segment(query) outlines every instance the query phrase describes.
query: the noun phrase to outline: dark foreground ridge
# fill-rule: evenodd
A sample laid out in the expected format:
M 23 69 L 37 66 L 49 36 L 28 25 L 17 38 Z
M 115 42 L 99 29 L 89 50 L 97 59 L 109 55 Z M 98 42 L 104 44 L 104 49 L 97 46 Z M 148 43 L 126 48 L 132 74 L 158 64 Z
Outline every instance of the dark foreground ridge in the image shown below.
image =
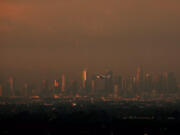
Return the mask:
M 49 101 L 35 102 L 31 102 L 27 104 L 5 103 L 0 105 L 0 120 L 1 124 L 0 129 L 0 135 L 7 134 L 40 134 L 45 135 L 68 134 L 91 135 L 99 134 L 108 135 L 134 134 L 145 135 L 152 135 L 156 134 L 161 135 L 179 135 L 180 133 L 179 129 L 180 125 L 180 102 L 162 102 L 158 101 L 154 102 L 132 101 L 95 101 L 97 102 L 78 101 L 64 102 L 54 101 L 47 100 Z

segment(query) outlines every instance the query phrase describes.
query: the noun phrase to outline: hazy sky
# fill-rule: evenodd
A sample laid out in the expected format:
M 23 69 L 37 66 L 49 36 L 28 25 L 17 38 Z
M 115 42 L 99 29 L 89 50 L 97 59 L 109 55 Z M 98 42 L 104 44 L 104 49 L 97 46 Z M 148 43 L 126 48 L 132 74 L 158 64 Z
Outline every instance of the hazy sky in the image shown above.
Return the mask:
M 124 74 L 129 73 L 134 73 L 137 66 L 142 64 L 146 71 L 160 72 L 158 71 L 173 71 L 180 75 L 180 1 L 178 0 L 0 0 L 0 69 L 2 75 L 17 72 L 23 74 L 24 72 L 28 73 L 51 74 L 55 75 L 63 72 L 75 75 L 79 73 L 82 68 L 86 67 L 93 72 L 98 72 L 106 68 L 110 68 L 116 72 Z

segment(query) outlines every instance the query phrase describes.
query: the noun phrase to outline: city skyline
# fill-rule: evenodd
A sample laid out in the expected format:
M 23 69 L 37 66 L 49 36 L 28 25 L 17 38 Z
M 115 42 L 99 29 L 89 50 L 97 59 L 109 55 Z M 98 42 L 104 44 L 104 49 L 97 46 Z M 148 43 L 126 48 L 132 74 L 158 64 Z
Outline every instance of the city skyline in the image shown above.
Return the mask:
M 180 92 L 180 84 L 177 80 L 175 73 L 173 72 L 150 73 L 145 71 L 142 66 L 138 66 L 135 73 L 128 76 L 123 76 L 119 74 L 114 74 L 112 70 L 106 69 L 104 72 L 89 74 L 89 70 L 85 67 L 81 72 L 81 79 L 73 79 L 65 74 L 62 74 L 52 79 L 48 78 L 49 79 L 44 79 L 39 82 L 34 83 L 32 82 L 30 83 L 26 80 L 22 83 L 17 84 L 18 80 L 20 82 L 15 76 L 11 76 L 6 80 L 0 81 L 0 96 L 11 97 L 17 96 L 26 97 L 33 96 L 51 97 L 56 96 L 54 97 L 69 96 L 80 96 L 78 95 L 85 96 L 105 96 L 110 97 L 112 96 L 117 99 L 120 96 L 134 96 L 139 95 L 143 96 L 147 95 L 152 96 L 153 93 L 167 95 L 165 94 L 170 94 L 174 93 L 179 94 Z
M 132 76 L 136 76 L 137 74 L 137 68 L 142 67 L 144 71 L 144 73 L 149 73 L 155 75 L 155 74 L 159 74 L 167 72 L 172 72 L 176 74 L 176 79 L 177 77 L 178 82 L 180 82 L 180 77 L 178 73 L 172 70 L 159 70 L 151 71 L 150 69 L 148 70 L 143 66 L 145 65 L 139 65 L 134 68 L 130 67 L 127 68 L 131 71 L 127 72 L 124 72 L 120 70 L 114 70 L 111 68 L 107 68 L 96 70 L 94 70 L 90 68 L 83 68 L 75 69 L 77 70 L 73 72 L 71 71 L 67 71 L 65 72 L 60 70 L 57 72 L 52 70 L 50 71 L 39 71 L 25 70 L 21 70 L 18 72 L 12 70 L 8 72 L 2 72 L 0 77 L 0 81 L 4 81 L 2 80 L 7 79 L 11 76 L 13 76 L 17 78 L 22 81 L 25 80 L 29 82 L 34 82 L 45 79 L 50 79 L 50 80 L 54 78 L 59 78 L 59 76 L 64 75 L 68 76 L 72 79 L 81 79 L 82 77 L 81 73 L 83 69 L 84 70 L 88 70 L 88 74 L 91 76 L 93 76 L 95 74 L 100 74 L 109 70 L 111 70 L 117 75 L 121 75 L 125 77 Z

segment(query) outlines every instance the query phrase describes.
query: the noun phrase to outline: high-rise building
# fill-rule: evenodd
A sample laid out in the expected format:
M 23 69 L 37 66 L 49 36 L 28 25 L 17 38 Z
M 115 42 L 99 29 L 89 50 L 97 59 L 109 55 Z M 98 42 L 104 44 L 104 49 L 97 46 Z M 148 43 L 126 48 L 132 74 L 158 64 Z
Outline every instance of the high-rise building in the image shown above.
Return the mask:
M 153 82 L 152 84 L 153 79 L 151 74 L 150 73 L 146 73 L 145 76 L 144 83 L 144 87 L 146 92 L 151 92 L 153 88 Z
M 87 70 L 85 68 L 82 73 L 82 87 L 83 89 L 87 88 Z
M 131 95 L 135 92 L 134 89 L 135 91 L 134 77 L 132 76 L 128 76 L 130 77 L 123 78 L 122 83 L 122 89 L 121 94 L 124 95 L 130 96 Z
M 118 86 L 121 91 L 122 88 L 122 77 L 120 76 L 118 76 L 117 81 Z
M 24 97 L 28 97 L 32 95 L 32 90 L 28 84 L 26 83 L 25 82 L 23 89 L 23 93 Z
M 130 76 L 126 79 L 128 79 L 128 86 L 127 86 L 129 91 L 132 91 L 134 87 L 134 77 L 132 76 Z
M 40 96 L 47 97 L 51 96 L 50 95 L 50 84 L 48 80 L 43 80 L 42 82 L 41 93 L 40 91 Z
M 65 75 L 62 75 L 61 80 L 61 92 L 64 92 L 65 90 L 65 81 L 66 83 L 65 79 Z
M 56 94 L 60 94 L 61 91 L 60 86 L 59 80 L 54 80 L 53 82 L 53 86 L 52 93 L 58 95 Z
M 163 90 L 167 92 L 168 88 L 168 72 L 165 72 L 161 75 L 163 75 Z
M 177 83 L 176 78 L 173 72 L 163 72 L 165 73 L 160 73 L 155 76 L 153 80 L 153 89 L 154 89 L 159 93 L 163 93 L 161 92 L 165 93 L 163 92 L 169 93 L 178 91 L 177 90 Z
M 100 78 L 98 79 L 96 79 L 95 82 L 95 91 L 96 95 L 103 96 L 105 95 L 105 91 L 104 93 L 105 87 L 105 80 Z
M 95 88 L 95 80 L 91 80 L 91 91 L 94 92 Z
M 142 80 L 143 80 L 143 71 L 142 66 L 139 66 L 137 69 L 136 75 L 136 79 L 138 82 Z
M 15 96 L 15 82 L 13 77 L 11 77 L 13 76 L 9 77 L 8 81 L 7 90 L 7 96 Z
M 124 92 L 127 88 L 127 82 L 126 78 L 123 77 L 122 80 L 122 88 Z
M 64 86 L 65 90 L 65 92 L 68 96 L 70 92 L 70 82 L 68 76 L 65 76 L 65 88 Z
M 122 85 L 121 96 L 125 96 L 127 92 L 127 83 L 128 85 L 127 80 L 124 76 L 122 79 Z
M 176 92 L 177 90 L 177 81 L 174 73 L 173 72 L 169 72 L 168 75 L 168 82 L 167 87 L 168 85 L 168 91 L 171 92 Z
M 136 77 L 136 84 L 137 88 L 142 90 L 143 88 L 144 75 L 143 71 L 142 66 L 140 66 L 137 68 Z
M 153 77 L 152 81 L 153 87 L 153 91 L 157 93 L 159 90 L 160 89 L 159 86 L 160 82 L 159 84 L 160 80 L 160 74 L 154 74 Z
M 107 71 L 105 75 L 106 76 L 105 81 L 105 93 L 109 94 L 113 94 L 113 72 L 111 71 Z
M 56 80 L 54 80 L 54 86 L 55 88 L 59 87 L 59 82 Z
M 71 80 L 70 83 L 70 89 L 69 87 L 70 95 L 76 96 L 74 95 L 79 94 L 79 92 L 78 94 L 79 90 L 78 86 L 79 86 L 77 81 L 73 80 Z
M 118 97 L 118 84 L 115 84 L 114 87 L 114 91 L 113 95 L 115 99 Z
M 4 96 L 3 95 L 3 91 L 2 84 L 0 84 L 0 97 Z

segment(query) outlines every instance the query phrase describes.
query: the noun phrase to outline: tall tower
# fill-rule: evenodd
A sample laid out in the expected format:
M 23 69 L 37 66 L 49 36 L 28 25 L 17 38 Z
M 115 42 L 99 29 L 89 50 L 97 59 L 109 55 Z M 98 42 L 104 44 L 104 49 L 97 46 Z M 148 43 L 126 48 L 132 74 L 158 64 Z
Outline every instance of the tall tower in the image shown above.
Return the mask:
M 172 93 L 170 92 L 176 92 L 177 88 L 177 81 L 174 73 L 173 72 L 169 72 L 168 75 L 168 92 Z
M 137 69 L 136 78 L 136 82 L 137 88 L 142 89 L 143 87 L 143 79 L 144 81 L 143 76 L 143 71 L 142 66 L 139 66 Z
M 48 80 L 43 80 L 42 83 L 41 90 L 40 94 L 41 92 L 40 96 L 44 97 L 48 97 L 50 94 L 50 84 Z M 54 83 L 55 83 L 55 82 L 54 81 Z
M 113 72 L 111 70 L 107 70 L 105 75 L 108 77 L 105 79 L 105 90 L 106 94 L 112 94 L 113 92 Z
M 10 91 L 9 90 L 10 94 L 9 92 L 10 96 L 15 96 L 15 85 L 14 78 L 11 76 L 8 80 L 8 87 Z
M 114 87 L 114 91 L 113 95 L 115 99 L 118 97 L 118 84 L 115 84 Z
M 150 73 L 146 73 L 145 75 L 144 82 L 144 87 L 146 91 L 150 92 L 153 88 L 153 82 L 152 84 L 153 79 L 151 74 Z
M 82 87 L 84 90 L 87 86 L 87 71 L 88 70 L 84 69 L 82 75 Z
M 142 66 L 139 66 L 137 69 L 136 78 L 137 82 L 144 80 L 143 79 L 143 71 Z
M 24 97 L 28 97 L 32 96 L 32 95 L 33 91 L 32 93 L 33 87 L 34 86 L 32 86 L 27 83 L 24 84 L 23 93 Z
M 56 89 L 59 85 L 58 81 L 56 80 L 54 80 L 54 86 Z
M 64 92 L 65 90 L 65 75 L 62 75 L 61 80 L 61 91 Z
M 59 80 L 54 80 L 53 83 L 53 89 L 52 93 L 55 94 L 55 95 L 60 93 L 61 92 L 60 87 Z
M 23 89 L 23 93 L 24 97 L 26 97 L 30 96 L 29 93 L 29 85 L 26 83 L 25 82 Z
M 2 85 L 0 83 L 0 97 L 2 97 Z
M 91 92 L 94 93 L 95 89 L 95 80 L 91 80 Z

